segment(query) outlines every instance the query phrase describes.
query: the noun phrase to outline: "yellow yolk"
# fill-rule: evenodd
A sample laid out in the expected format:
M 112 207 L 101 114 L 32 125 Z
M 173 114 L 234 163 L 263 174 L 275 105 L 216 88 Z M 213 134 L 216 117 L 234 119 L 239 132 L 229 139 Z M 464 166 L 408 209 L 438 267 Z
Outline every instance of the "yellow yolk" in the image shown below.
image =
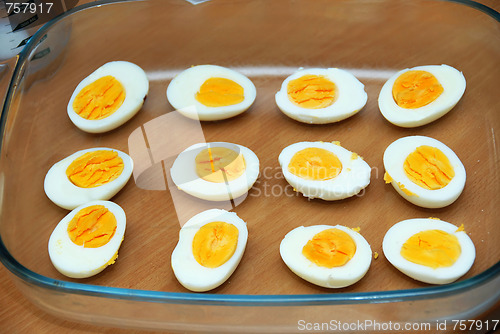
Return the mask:
M 398 77 L 394 83 L 392 91 L 393 97 L 398 106 L 408 109 L 413 109 L 422 107 L 436 100 L 443 93 L 443 88 L 434 75 L 426 71 L 414 70 L 405 72 Z
M 193 239 L 192 250 L 194 257 L 199 264 L 205 267 L 212 268 L 216 268 L 227 262 L 233 255 L 237 246 L 239 233 L 238 228 L 231 224 L 218 221 L 220 222 L 211 222 L 201 227 L 196 233 Z
M 297 152 L 292 158 L 288 166 L 289 172 L 304 179 L 321 181 L 335 178 L 342 171 L 342 163 L 336 155 L 330 151 L 320 148 L 310 147 Z
M 294 104 L 302 108 L 313 109 L 318 109 L 330 106 L 336 99 L 336 88 L 335 84 L 324 76 L 316 75 L 303 75 L 305 76 L 290 81 L 287 86 L 287 92 L 289 100 Z
M 94 205 L 80 210 L 69 223 L 67 230 L 69 236 L 74 244 L 88 248 L 95 248 L 100 247 L 108 243 L 115 233 L 117 226 L 115 215 L 102 205 Z
M 354 255 L 356 251 L 356 245 L 353 239 L 345 232 L 336 228 L 331 228 L 318 233 L 303 247 L 302 254 L 309 260 L 319 266 L 329 268 L 339 267 L 345 265 Z
M 391 176 L 386 172 L 384 174 L 384 178 L 383 178 L 386 184 L 391 183 L 393 180 Z
M 419 147 L 407 157 L 404 163 L 404 169 L 405 173 L 412 182 L 426 189 L 433 190 L 441 189 L 447 185 L 455 175 L 454 170 L 445 154 L 438 149 L 434 147 L 424 145 Z
M 202 151 L 196 156 L 195 161 L 197 175 L 201 178 L 207 181 L 217 183 L 221 183 L 234 180 L 243 175 L 246 169 L 246 164 L 243 155 L 224 147 L 212 147 L 214 148 L 209 148 Z
M 73 108 L 76 113 L 82 117 L 89 120 L 99 120 L 107 117 L 114 113 L 122 104 L 125 98 L 126 93 L 124 88 L 120 82 L 112 76 L 108 75 L 97 80 L 83 88 L 77 95 L 73 103 Z
M 411 262 L 433 268 L 448 267 L 453 265 L 461 254 L 461 248 L 458 240 L 456 236 L 441 230 L 427 230 L 418 233 L 409 238 L 403 245 L 401 251 L 401 255 L 407 260 Z
M 74 160 L 68 167 L 66 171 L 66 175 L 72 183 L 79 187 L 86 188 L 91 188 L 101 186 L 114 180 L 120 176 L 124 168 L 124 163 L 121 157 L 119 157 L 117 152 L 106 150 L 98 150 L 89 152 Z
M 214 78 L 210 78 L 205 81 L 200 88 L 199 92 L 196 93 L 195 97 L 198 102 L 208 107 L 220 107 L 238 104 L 244 100 L 244 88 L 237 83 L 229 79 L 216 77 Z

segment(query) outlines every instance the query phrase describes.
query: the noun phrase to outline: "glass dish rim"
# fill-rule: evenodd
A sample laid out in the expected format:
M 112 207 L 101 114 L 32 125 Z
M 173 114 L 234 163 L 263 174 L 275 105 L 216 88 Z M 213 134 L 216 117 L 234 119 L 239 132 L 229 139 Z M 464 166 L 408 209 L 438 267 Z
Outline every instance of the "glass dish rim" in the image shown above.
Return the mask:
M 177 304 L 188 304 L 238 306 L 278 306 L 335 305 L 391 302 L 417 300 L 432 298 L 443 298 L 486 284 L 493 279 L 500 276 L 500 261 L 481 273 L 465 280 L 448 284 L 414 289 L 349 293 L 343 292 L 334 292 L 318 294 L 274 295 L 242 295 L 207 293 L 179 292 L 173 292 L 120 288 L 65 281 L 44 276 L 30 270 L 22 265 L 9 253 L 0 234 L 0 262 L 13 274 L 25 282 L 43 288 L 71 294 L 144 302 L 159 302 Z M 100 0 L 78 6 L 52 19 L 43 25 L 33 36 L 18 56 L 11 80 L 6 95 L 0 118 L 0 145 L 3 141 L 7 112 L 10 106 L 11 97 L 20 78 L 20 73 L 31 52 L 45 33 L 56 23 L 68 16 L 91 7 L 120 2 L 145 1 L 143 0 Z M 458 3 L 485 13 L 500 23 L 500 13 L 489 7 L 471 0 L 437 0 L 447 2 Z

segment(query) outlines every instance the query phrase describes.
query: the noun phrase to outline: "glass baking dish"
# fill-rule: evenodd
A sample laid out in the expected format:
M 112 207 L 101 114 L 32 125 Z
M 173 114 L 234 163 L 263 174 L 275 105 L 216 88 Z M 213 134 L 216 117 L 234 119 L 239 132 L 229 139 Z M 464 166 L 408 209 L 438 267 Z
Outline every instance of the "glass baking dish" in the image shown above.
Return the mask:
M 478 318 L 500 300 L 499 196 L 498 152 L 500 65 L 499 13 L 471 1 L 380 0 L 336 1 L 258 1 L 217 0 L 195 5 L 179 0 L 147 0 L 143 1 L 101 2 L 81 6 L 49 22 L 32 38 L 19 57 L 6 63 L 1 79 L 10 81 L 1 116 L 2 143 L 0 162 L 0 258 L 21 291 L 38 307 L 58 316 L 77 321 L 131 328 L 229 332 L 301 332 L 316 324 L 327 324 L 329 330 L 343 326 L 390 326 L 423 323 L 436 327 L 446 320 Z M 192 65 L 214 64 L 233 68 L 247 75 L 257 86 L 257 100 L 246 113 L 224 121 L 196 123 L 206 141 L 231 141 L 251 148 L 261 160 L 261 175 L 243 202 L 224 203 L 248 223 L 249 241 L 241 264 L 226 283 L 208 293 L 190 293 L 177 282 L 170 267 L 170 255 L 177 241 L 179 226 L 185 218 L 174 207 L 175 199 L 184 199 L 188 209 L 212 206 L 192 200 L 154 179 L 157 169 L 149 168 L 153 183 L 144 182 L 138 174 L 112 199 L 127 212 L 127 229 L 117 263 L 92 278 L 77 280 L 64 277 L 53 268 L 48 257 L 47 244 L 51 231 L 67 212 L 51 203 L 43 192 L 43 177 L 52 164 L 80 149 L 106 145 L 130 153 L 133 134 L 139 131 L 147 134 L 151 126 L 167 120 L 163 140 L 173 140 L 173 109 L 166 100 L 165 91 L 173 76 Z M 477 256 L 473 268 L 455 283 L 437 287 L 412 280 L 393 268 L 383 256 L 381 242 L 388 228 L 402 219 L 434 216 L 458 225 L 463 224 L 476 246 Z M 299 225 L 338 224 L 359 228 L 379 257 L 373 260 L 367 275 L 353 286 L 332 291 L 309 284 L 291 273 L 279 257 L 279 243 L 286 233 Z M 400 137 L 414 134 L 431 136 L 449 145 L 461 159 L 467 171 L 466 189 L 455 203 L 442 209 L 423 209 L 406 202 L 389 186 L 384 184 L 382 154 L 389 143 Z M 288 191 L 276 158 L 282 149 L 295 141 L 339 141 L 347 148 L 362 155 L 372 168 L 371 184 L 360 196 L 337 202 L 312 201 Z M 127 60 L 140 66 L 147 72 L 151 88 L 142 110 L 130 121 L 114 131 L 99 135 L 84 133 L 73 126 L 66 115 L 66 106 L 76 84 L 98 67 L 112 60 Z M 387 78 L 400 69 L 429 64 L 448 64 L 463 72 L 467 81 L 466 93 L 457 106 L 444 117 L 428 125 L 410 129 L 394 127 L 381 116 L 377 104 L 378 93 Z M 283 79 L 300 67 L 336 67 L 350 70 L 365 86 L 369 101 L 360 113 L 344 121 L 327 125 L 306 125 L 287 118 L 277 108 L 273 98 Z M 146 167 L 161 166 L 162 161 L 150 160 Z

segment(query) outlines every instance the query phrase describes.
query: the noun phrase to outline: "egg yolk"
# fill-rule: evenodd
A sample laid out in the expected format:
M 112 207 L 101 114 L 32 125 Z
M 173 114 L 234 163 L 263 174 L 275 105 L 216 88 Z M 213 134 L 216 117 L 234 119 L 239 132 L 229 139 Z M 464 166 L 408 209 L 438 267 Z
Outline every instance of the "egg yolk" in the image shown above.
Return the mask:
M 73 110 L 80 116 L 88 120 L 99 120 L 107 117 L 114 113 L 122 104 L 126 95 L 124 87 L 117 79 L 110 75 L 108 75 L 97 80 L 83 88 L 77 95 L 73 103 Z
M 205 267 L 212 268 L 216 268 L 227 262 L 234 255 L 238 242 L 239 231 L 237 227 L 229 223 L 219 221 L 209 223 L 201 227 L 196 233 L 193 239 L 192 248 L 193 255 L 198 263 Z
M 415 234 L 404 243 L 401 250 L 401 255 L 407 260 L 411 262 L 433 268 L 434 269 L 442 267 L 449 267 L 453 265 L 461 254 L 461 248 L 458 240 L 456 236 L 441 230 L 427 230 Z
M 290 81 L 287 86 L 287 93 L 290 101 L 294 104 L 302 108 L 313 109 L 318 109 L 327 107 L 334 103 L 336 99 L 336 88 L 335 84 L 324 76 L 316 75 L 303 75 L 305 76 Z
M 319 266 L 329 268 L 339 267 L 345 265 L 354 255 L 356 251 L 356 244 L 349 234 L 337 228 L 331 228 L 318 233 L 303 247 L 302 254 L 309 260 Z
M 312 147 L 301 150 L 294 154 L 288 166 L 289 172 L 297 176 L 309 180 L 322 181 L 335 178 L 342 170 L 342 163 L 336 155 L 330 151 L 320 148 Z
M 392 91 L 393 97 L 398 106 L 408 109 L 415 109 L 426 105 L 437 99 L 443 93 L 443 88 L 434 75 L 426 71 L 416 70 L 413 70 L 402 73 L 395 81 Z
M 98 150 L 94 151 L 88 152 L 76 159 L 69 165 L 66 171 L 66 174 L 70 181 L 75 185 L 82 188 L 92 188 L 100 186 L 110 182 L 119 177 L 124 168 L 124 162 L 117 152 L 106 150 Z
M 244 90 L 242 86 L 232 80 L 224 78 L 215 77 L 207 79 L 201 86 L 199 91 L 195 95 L 196 100 L 207 107 L 220 107 L 238 104 L 244 100 Z
M 246 164 L 243 155 L 236 152 L 228 148 L 222 147 L 214 147 L 212 148 L 208 148 L 202 151 L 196 156 L 195 161 L 197 175 L 201 178 L 209 182 L 220 183 L 231 181 L 238 178 L 243 175 L 246 169 Z
M 72 242 L 82 247 L 82 245 L 86 248 L 95 248 L 100 247 L 108 243 L 115 233 L 117 226 L 115 215 L 102 205 L 93 205 L 80 210 L 69 223 L 67 230 L 67 232 Z
M 445 187 L 455 175 L 454 170 L 446 155 L 437 148 L 424 145 L 419 147 L 406 158 L 403 166 L 405 173 L 412 182 L 428 190 L 436 190 Z

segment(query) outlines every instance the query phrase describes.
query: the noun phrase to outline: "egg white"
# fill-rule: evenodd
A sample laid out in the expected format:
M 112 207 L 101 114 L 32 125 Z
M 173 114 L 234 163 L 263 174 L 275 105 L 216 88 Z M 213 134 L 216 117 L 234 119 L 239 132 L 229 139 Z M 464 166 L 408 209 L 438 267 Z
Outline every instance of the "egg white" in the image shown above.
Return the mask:
M 58 271 L 64 275 L 73 278 L 86 278 L 98 274 L 107 267 L 109 262 L 117 253 L 123 240 L 126 227 L 126 217 L 125 213 L 121 207 L 113 202 L 105 201 L 92 201 L 76 208 L 65 216 L 57 225 L 49 238 L 48 249 L 51 262 Z M 80 210 L 93 205 L 102 205 L 108 209 L 115 216 L 117 223 L 116 231 L 108 243 L 100 247 L 94 248 L 87 248 L 75 244 L 71 240 L 67 232 L 68 225 L 73 218 Z
M 138 66 L 132 63 L 124 61 L 114 61 L 105 64 L 81 81 L 75 89 L 69 101 L 67 108 L 67 112 L 70 119 L 78 128 L 86 132 L 93 133 L 103 133 L 114 129 L 125 123 L 135 115 L 140 110 L 149 91 L 149 82 L 145 72 Z M 80 91 L 88 85 L 103 77 L 111 75 L 121 83 L 125 90 L 126 96 L 121 106 L 112 114 L 105 118 L 98 120 L 89 120 L 82 117 L 75 112 L 73 108 L 73 104 L 74 100 Z
M 231 69 L 215 65 L 198 65 L 185 70 L 179 74 L 172 80 L 167 89 L 166 93 L 168 101 L 178 112 L 187 117 L 195 120 L 208 121 L 222 120 L 236 116 L 247 110 L 253 103 L 256 97 L 256 90 L 255 86 L 251 80 L 242 74 Z M 233 81 L 243 87 L 244 93 L 244 100 L 237 104 L 219 107 L 210 107 L 198 102 L 195 96 L 204 82 L 209 79 L 214 77 L 225 78 Z
M 259 174 L 259 159 L 251 150 L 241 145 L 223 142 L 212 142 L 210 143 L 201 143 L 193 145 L 189 147 L 178 155 L 173 164 L 170 171 L 172 180 L 179 189 L 193 196 L 204 200 L 213 201 L 225 201 L 237 198 L 246 194 L 256 181 Z M 196 172 L 195 159 L 197 155 L 208 147 L 225 147 L 243 155 L 246 166 L 245 172 L 239 178 L 226 182 L 218 183 L 207 181 L 199 177 Z
M 405 69 L 398 72 L 391 77 L 383 86 L 380 92 L 378 100 L 379 108 L 383 116 L 391 123 L 398 126 L 407 128 L 421 126 L 432 122 L 443 116 L 455 106 L 464 94 L 466 86 L 465 78 L 461 72 L 450 66 L 446 65 L 429 65 Z M 409 109 L 398 106 L 393 97 L 392 90 L 395 80 L 402 74 L 411 70 L 419 70 L 426 71 L 434 75 L 443 88 L 442 94 L 434 101 L 422 107 L 413 109 Z
M 367 94 L 364 90 L 364 85 L 352 74 L 344 70 L 336 68 L 320 69 L 322 68 L 313 68 L 309 69 L 300 69 L 283 81 L 280 91 L 276 92 L 275 99 L 276 103 L 279 108 L 284 114 L 293 119 L 304 123 L 315 124 L 323 124 L 337 122 L 352 116 L 361 110 L 365 105 L 367 101 Z M 287 87 L 289 82 L 305 75 L 315 75 L 324 76 L 335 84 L 337 91 L 336 90 L 337 99 L 329 106 L 324 108 L 314 109 L 303 108 L 294 104 L 289 98 L 287 92 Z
M 458 227 L 450 223 L 436 219 L 426 218 L 404 220 L 397 223 L 390 228 L 385 235 L 383 241 L 383 249 L 384 255 L 392 265 L 405 274 L 419 281 L 432 284 L 446 284 L 455 281 L 469 271 L 473 264 L 475 259 L 475 248 L 473 243 L 469 236 L 463 231 L 457 231 Z M 456 236 L 459 242 L 461 249 L 461 254 L 453 265 L 449 267 L 433 268 L 411 262 L 405 259 L 401 254 L 401 249 L 403 245 L 409 238 L 415 234 L 426 230 L 441 230 Z
M 291 145 L 282 150 L 278 158 L 284 177 L 291 186 L 297 191 L 309 198 L 320 198 L 324 200 L 338 200 L 350 197 L 356 195 L 363 189 L 368 186 L 370 182 L 371 168 L 360 156 L 352 157 L 354 153 L 334 143 L 322 142 L 300 142 Z M 309 180 L 304 179 L 291 173 L 288 169 L 291 160 L 295 153 L 304 149 L 313 147 L 320 148 L 333 152 L 338 157 L 342 164 L 342 170 L 335 178 L 323 181 Z
M 186 288 L 192 291 L 201 292 L 211 290 L 221 285 L 232 275 L 239 263 L 245 250 L 248 237 L 248 232 L 246 223 L 233 212 L 217 209 L 212 209 L 202 212 L 191 218 L 181 229 L 179 233 L 179 240 L 171 256 L 171 265 L 175 275 L 179 282 Z M 234 225 L 239 231 L 237 244 L 235 252 L 229 260 L 217 268 L 211 268 L 205 267 L 198 263 L 194 257 L 192 250 L 192 244 L 195 235 L 201 227 L 209 223 L 219 221 Z
M 342 288 L 353 284 L 359 281 L 366 273 L 370 267 L 372 256 L 371 248 L 367 241 L 358 233 L 349 228 L 339 225 L 334 226 L 322 225 L 317 225 L 306 227 L 302 226 L 298 227 L 287 233 L 280 245 L 280 254 L 283 260 L 290 270 L 300 277 L 309 282 L 327 288 Z M 318 233 L 330 228 L 336 228 L 345 232 L 353 239 L 356 245 L 356 251 L 353 257 L 344 265 L 339 267 L 329 268 L 319 266 L 305 257 L 302 253 L 303 247 Z
M 133 162 L 130 156 L 123 152 L 114 149 L 101 147 L 82 150 L 76 152 L 53 165 L 47 173 L 44 182 L 44 189 L 46 194 L 51 201 L 57 205 L 65 209 L 71 210 L 90 201 L 97 200 L 109 200 L 124 187 L 132 175 L 133 167 Z M 78 187 L 70 181 L 66 174 L 66 170 L 73 161 L 83 155 L 89 152 L 99 150 L 110 150 L 118 153 L 118 156 L 122 158 L 124 164 L 124 168 L 122 172 L 117 178 L 112 181 L 97 187 L 91 188 L 86 188 Z
M 451 149 L 441 142 L 430 137 L 420 136 L 407 136 L 399 139 L 390 144 L 386 149 L 384 153 L 383 160 L 385 171 L 389 174 L 392 179 L 391 183 L 395 190 L 404 198 L 415 205 L 427 208 L 441 208 L 452 204 L 460 195 L 465 187 L 466 173 L 464 166 L 456 154 Z M 409 179 L 404 170 L 404 162 L 409 154 L 411 154 L 417 147 L 425 145 L 437 148 L 445 154 L 449 160 L 454 170 L 455 175 L 448 185 L 440 189 L 432 190 L 426 189 L 414 183 Z M 402 185 L 414 195 L 409 195 L 404 192 L 399 185 Z

